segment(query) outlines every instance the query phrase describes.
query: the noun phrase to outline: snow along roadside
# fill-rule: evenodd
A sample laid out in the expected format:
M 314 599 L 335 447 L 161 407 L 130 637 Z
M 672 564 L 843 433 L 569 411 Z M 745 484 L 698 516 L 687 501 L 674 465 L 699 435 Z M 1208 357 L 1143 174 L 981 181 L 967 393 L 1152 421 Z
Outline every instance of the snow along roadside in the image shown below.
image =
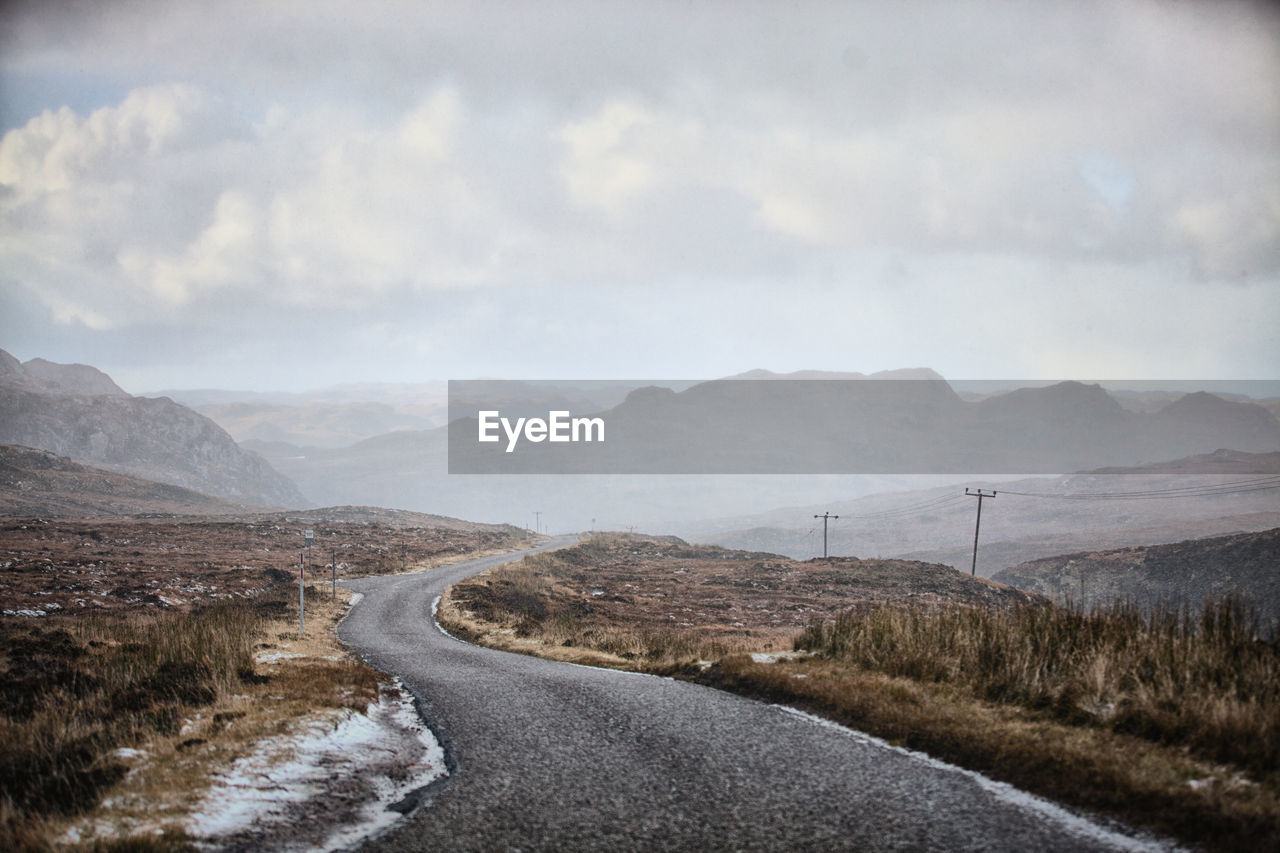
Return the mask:
M 216 776 L 213 786 L 187 819 L 186 828 L 202 849 L 334 850 L 348 847 L 389 827 L 415 800 L 413 793 L 446 774 L 443 749 L 418 715 L 411 696 L 398 679 L 382 688 L 378 703 L 369 705 L 365 714 L 346 711 L 310 722 L 299 732 L 258 742 L 253 752 Z

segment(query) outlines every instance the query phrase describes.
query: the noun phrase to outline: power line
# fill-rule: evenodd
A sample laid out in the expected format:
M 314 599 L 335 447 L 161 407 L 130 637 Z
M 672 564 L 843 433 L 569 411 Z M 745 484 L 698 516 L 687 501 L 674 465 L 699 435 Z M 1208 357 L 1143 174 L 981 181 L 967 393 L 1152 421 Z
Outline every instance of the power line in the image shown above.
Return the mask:
M 923 510 L 939 508 L 962 499 L 964 495 L 948 494 L 917 503 L 902 506 L 865 514 L 849 516 L 851 518 L 861 520 L 873 520 L 914 514 Z
M 1010 490 L 1001 490 L 1004 494 L 1030 497 L 1069 500 L 1129 500 L 1160 499 L 1238 494 L 1242 494 L 1280 488 L 1280 474 L 1261 478 L 1215 484 L 1202 484 L 1187 486 L 1140 490 L 1124 492 L 1088 492 L 1061 494 L 1026 492 Z

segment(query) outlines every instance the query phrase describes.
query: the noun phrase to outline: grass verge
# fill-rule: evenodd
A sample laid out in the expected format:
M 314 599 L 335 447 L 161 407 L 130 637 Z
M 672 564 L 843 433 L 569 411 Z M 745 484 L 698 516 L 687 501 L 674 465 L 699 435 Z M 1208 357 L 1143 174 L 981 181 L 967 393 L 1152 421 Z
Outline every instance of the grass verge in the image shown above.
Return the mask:
M 347 708 L 363 711 L 378 695 L 380 675 L 341 648 L 332 629 L 345 611 L 345 601 L 309 589 L 306 634 L 298 634 L 295 594 L 287 587 L 252 602 L 227 602 L 196 610 L 66 619 L 36 627 L 0 625 L 0 660 L 6 668 L 0 708 L 0 849 L 22 851 L 61 849 L 108 850 L 185 850 L 192 845 L 181 829 L 183 819 L 207 789 L 213 772 L 247 753 L 258 739 L 287 733 L 307 718 Z

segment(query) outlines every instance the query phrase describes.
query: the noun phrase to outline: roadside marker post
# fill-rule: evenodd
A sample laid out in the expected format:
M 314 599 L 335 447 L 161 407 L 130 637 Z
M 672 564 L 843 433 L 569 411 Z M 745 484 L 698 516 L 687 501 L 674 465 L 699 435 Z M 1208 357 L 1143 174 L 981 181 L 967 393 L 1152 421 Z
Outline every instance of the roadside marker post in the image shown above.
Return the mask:
M 305 634 L 304 611 L 304 555 L 300 551 L 299 564 L 299 625 L 300 635 Z
M 304 598 L 305 564 L 310 563 L 311 549 L 314 542 L 314 530 L 307 528 L 304 532 L 304 543 L 306 547 L 305 557 L 306 557 L 304 564 L 304 555 L 300 553 L 299 590 L 299 614 L 300 634 L 304 633 Z

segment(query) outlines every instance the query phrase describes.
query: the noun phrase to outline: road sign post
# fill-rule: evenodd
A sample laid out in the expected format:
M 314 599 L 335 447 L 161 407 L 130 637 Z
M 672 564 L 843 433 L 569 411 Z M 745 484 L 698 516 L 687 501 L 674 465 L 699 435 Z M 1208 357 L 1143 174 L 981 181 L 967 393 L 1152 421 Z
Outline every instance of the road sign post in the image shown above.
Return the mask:
M 299 625 L 300 635 L 305 633 L 304 611 L 305 607 L 304 602 L 304 557 L 300 551 L 299 564 Z
M 299 587 L 299 614 L 300 634 L 304 632 L 304 595 L 305 573 L 306 564 L 311 563 L 311 549 L 314 542 L 314 530 L 307 528 L 304 532 L 304 543 L 306 547 L 305 562 L 303 554 L 300 554 Z

